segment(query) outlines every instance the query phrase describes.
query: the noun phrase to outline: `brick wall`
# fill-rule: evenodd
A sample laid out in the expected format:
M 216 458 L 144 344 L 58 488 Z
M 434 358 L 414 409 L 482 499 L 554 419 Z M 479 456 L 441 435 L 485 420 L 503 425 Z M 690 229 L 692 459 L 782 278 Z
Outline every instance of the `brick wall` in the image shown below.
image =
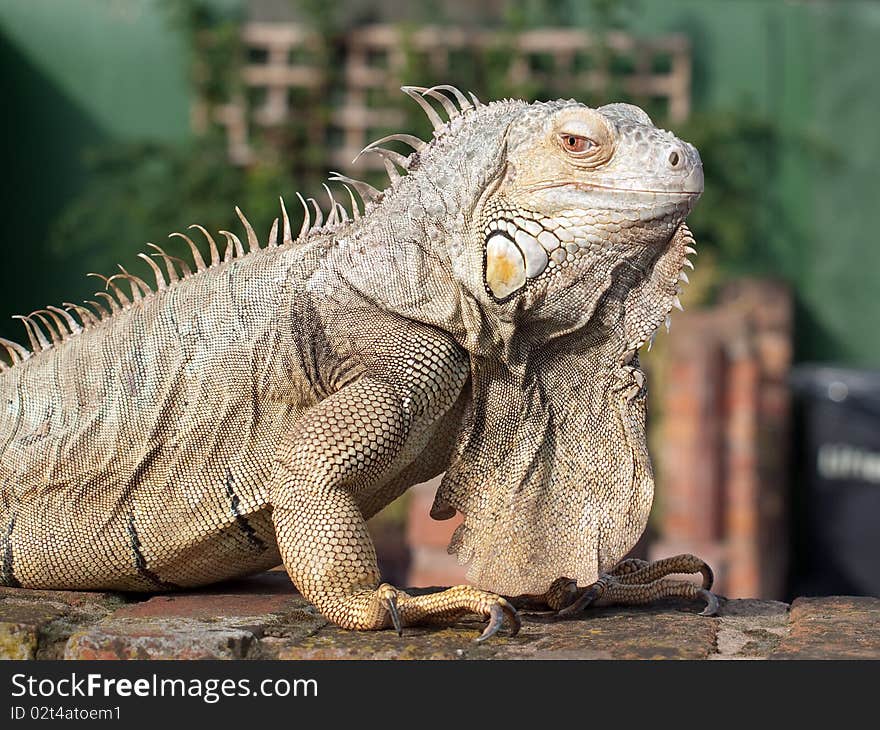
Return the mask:
M 273 571 L 209 587 L 153 596 L 148 594 L 33 590 L 0 586 L 0 659 L 139 660 L 210 659 L 216 660 L 489 659 L 749 659 L 880 659 L 880 599 L 868 597 L 797 598 L 792 604 L 748 599 L 728 601 L 717 618 L 696 616 L 700 602 L 679 601 L 673 610 L 667 605 L 643 609 L 622 608 L 591 612 L 583 620 L 548 622 L 545 616 L 522 611 L 523 628 L 515 640 L 509 640 L 506 629 L 482 645 L 473 641 L 486 622 L 475 616 L 461 618 L 448 627 L 404 627 L 403 639 L 393 631 L 344 631 L 330 624 L 295 591 L 284 571 Z M 111 666 L 102 672 L 116 673 Z
M 677 314 L 663 351 L 662 378 L 651 378 L 651 417 L 658 417 L 652 449 L 657 469 L 657 497 L 648 554 L 652 559 L 682 552 L 696 553 L 710 562 L 716 570 L 716 589 L 727 596 L 782 597 L 787 563 L 788 535 L 785 517 L 789 395 L 785 380 L 791 363 L 792 313 L 790 297 L 784 285 L 764 280 L 742 280 L 725 286 L 713 308 Z M 447 585 L 462 582 L 467 569 L 446 553 L 446 546 L 460 518 L 438 523 L 428 516 L 438 480 L 411 489 L 407 533 L 411 554 L 409 585 Z
M 742 280 L 725 287 L 715 308 L 678 315 L 667 345 L 664 381 L 660 390 L 662 418 L 655 450 L 658 484 L 657 539 L 649 549 L 652 558 L 678 552 L 692 552 L 709 559 L 716 571 L 718 592 L 731 596 L 779 597 L 784 593 L 787 562 L 786 490 L 789 392 L 786 382 L 792 355 L 792 309 L 789 293 L 783 285 L 770 281 Z

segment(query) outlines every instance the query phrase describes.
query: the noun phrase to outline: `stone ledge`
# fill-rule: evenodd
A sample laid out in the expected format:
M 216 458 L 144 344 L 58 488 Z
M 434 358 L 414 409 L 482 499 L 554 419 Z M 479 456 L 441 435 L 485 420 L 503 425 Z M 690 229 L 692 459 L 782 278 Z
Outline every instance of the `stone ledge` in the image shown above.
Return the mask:
M 859 597 L 799 598 L 792 604 L 755 600 L 724 601 L 720 617 L 708 618 L 697 615 L 702 606 L 672 600 L 648 607 L 591 609 L 579 620 L 559 621 L 547 612 L 523 612 L 523 629 L 516 638 L 503 634 L 480 646 L 473 641 L 483 626 L 477 618 L 463 620 L 448 629 L 409 627 L 401 639 L 392 632 L 348 632 L 327 623 L 293 588 L 283 571 L 270 571 L 250 578 L 183 593 L 152 596 L 0 588 L 0 658 L 135 659 L 531 659 L 880 659 L 880 599 Z

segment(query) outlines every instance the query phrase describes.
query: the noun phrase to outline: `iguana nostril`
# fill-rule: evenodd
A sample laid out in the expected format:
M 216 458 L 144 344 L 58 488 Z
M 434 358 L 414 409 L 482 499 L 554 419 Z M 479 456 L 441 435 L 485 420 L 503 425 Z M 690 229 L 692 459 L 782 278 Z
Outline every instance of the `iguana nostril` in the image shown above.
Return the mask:
M 669 156 L 669 162 L 672 167 L 676 167 L 680 160 L 680 154 L 676 151 L 672 151 Z

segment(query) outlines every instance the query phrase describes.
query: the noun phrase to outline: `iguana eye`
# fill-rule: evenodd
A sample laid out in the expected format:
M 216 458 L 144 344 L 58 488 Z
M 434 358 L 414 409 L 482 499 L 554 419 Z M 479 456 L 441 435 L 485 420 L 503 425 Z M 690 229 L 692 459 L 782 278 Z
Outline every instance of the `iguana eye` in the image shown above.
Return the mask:
M 569 133 L 564 133 L 560 135 L 561 146 L 568 152 L 577 155 L 587 152 L 596 145 L 592 140 L 586 137 Z

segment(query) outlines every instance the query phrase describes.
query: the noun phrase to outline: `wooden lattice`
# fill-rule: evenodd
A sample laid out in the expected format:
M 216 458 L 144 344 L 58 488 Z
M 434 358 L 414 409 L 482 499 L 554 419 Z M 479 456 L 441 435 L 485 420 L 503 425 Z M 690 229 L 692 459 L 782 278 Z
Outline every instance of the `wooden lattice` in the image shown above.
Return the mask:
M 230 157 L 235 163 L 248 164 L 255 154 L 250 141 L 254 125 L 267 129 L 296 121 L 303 127 L 309 144 L 328 151 L 328 161 L 338 168 L 347 168 L 356 154 L 382 130 L 398 130 L 406 122 L 399 107 L 388 101 L 403 83 L 420 83 L 419 79 L 405 78 L 414 53 L 435 78 L 454 83 L 453 59 L 470 58 L 475 64 L 495 49 L 503 48 L 510 54 L 506 82 L 510 88 L 539 88 L 567 98 L 574 89 L 590 92 L 599 98 L 613 92 L 664 107 L 672 123 L 687 118 L 690 106 L 691 58 L 688 38 L 675 34 L 643 39 L 620 33 L 608 33 L 601 43 L 587 31 L 555 28 L 537 29 L 515 34 L 453 27 L 424 27 L 407 32 L 390 25 L 365 26 L 349 32 L 344 39 L 344 92 L 327 120 L 314 115 L 315 105 L 323 104 L 327 74 L 320 62 L 320 38 L 302 25 L 251 23 L 243 27 L 243 40 L 248 56 L 241 73 L 244 91 L 228 103 L 209 110 L 203 102 L 196 105 L 193 118 L 197 127 L 204 127 L 212 119 L 226 128 Z M 380 159 L 364 159 L 363 165 L 381 167 Z

